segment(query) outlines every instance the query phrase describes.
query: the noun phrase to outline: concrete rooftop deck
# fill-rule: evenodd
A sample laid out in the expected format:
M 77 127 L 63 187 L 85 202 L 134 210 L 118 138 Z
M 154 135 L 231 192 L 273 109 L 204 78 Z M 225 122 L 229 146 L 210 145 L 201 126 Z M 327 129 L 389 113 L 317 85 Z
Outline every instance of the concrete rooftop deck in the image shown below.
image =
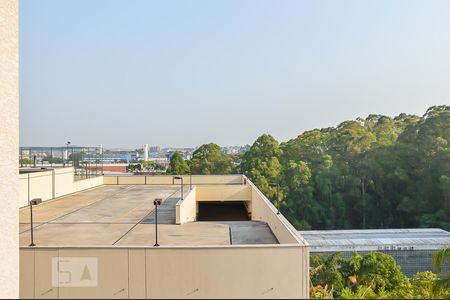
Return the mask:
M 155 240 L 154 209 L 153 202 L 154 198 L 163 198 L 163 203 L 158 210 L 158 241 L 160 245 L 175 246 L 227 245 L 234 244 L 277 244 L 277 240 L 268 226 L 262 222 L 246 221 L 242 222 L 194 222 L 181 225 L 175 225 L 175 206 L 180 198 L 180 185 L 105 185 L 99 187 L 70 195 L 47 201 L 33 208 L 34 226 L 34 241 L 39 246 L 109 246 L 113 245 L 128 246 L 153 246 Z M 27 246 L 30 241 L 30 221 L 29 208 L 25 207 L 20 210 L 20 246 Z M 186 187 L 184 193 L 188 193 L 189 187 Z

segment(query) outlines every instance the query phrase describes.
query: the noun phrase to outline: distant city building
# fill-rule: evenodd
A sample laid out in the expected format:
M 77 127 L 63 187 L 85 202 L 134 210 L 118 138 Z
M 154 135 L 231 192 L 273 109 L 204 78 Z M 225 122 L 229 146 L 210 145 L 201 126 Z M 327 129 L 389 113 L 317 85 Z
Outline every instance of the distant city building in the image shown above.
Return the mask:
M 192 158 L 192 151 L 180 150 L 170 150 L 165 153 L 165 156 L 169 159 L 173 156 L 175 152 L 179 152 L 184 160 L 188 160 Z
M 110 163 L 119 162 L 129 162 L 132 160 L 132 156 L 129 154 L 115 153 L 95 154 L 90 153 L 88 154 L 84 154 L 83 157 L 84 160 L 97 160 L 101 161 L 105 163 L 110 162 Z
M 149 148 L 149 152 L 152 153 L 157 153 L 161 152 L 161 148 L 158 146 L 150 146 Z
M 149 161 L 151 161 L 159 164 L 164 166 L 168 166 L 169 162 L 169 159 L 165 157 L 160 158 L 156 158 L 153 157 L 149 158 Z
M 244 146 L 230 146 L 222 147 L 221 149 L 222 153 L 230 155 L 234 155 L 245 152 L 246 151 L 250 148 L 249 147 L 248 145 Z
M 149 155 L 149 146 L 148 144 L 144 144 L 143 150 L 144 152 L 144 161 L 148 161 Z

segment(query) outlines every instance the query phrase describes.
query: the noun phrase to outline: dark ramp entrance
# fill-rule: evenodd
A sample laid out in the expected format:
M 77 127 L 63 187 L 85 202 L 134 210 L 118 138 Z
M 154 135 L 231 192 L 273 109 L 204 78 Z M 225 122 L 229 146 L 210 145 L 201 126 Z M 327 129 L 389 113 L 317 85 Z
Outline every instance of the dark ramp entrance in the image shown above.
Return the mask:
M 198 202 L 198 221 L 246 221 L 250 220 L 245 206 L 243 201 L 232 201 L 220 202 L 212 201 L 210 202 Z

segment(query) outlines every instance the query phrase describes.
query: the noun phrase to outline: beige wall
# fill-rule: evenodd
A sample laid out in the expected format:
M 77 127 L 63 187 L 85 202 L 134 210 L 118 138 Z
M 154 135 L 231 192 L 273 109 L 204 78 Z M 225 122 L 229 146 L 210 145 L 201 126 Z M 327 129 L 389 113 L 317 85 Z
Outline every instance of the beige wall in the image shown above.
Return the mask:
M 179 247 L 139 248 L 21 248 L 21 297 L 44 298 L 308 298 L 308 262 L 304 258 L 308 256 L 308 248 L 299 246 L 273 246 L 266 246 Z M 98 259 L 98 287 L 53 287 L 51 277 L 51 259 L 57 257 L 94 257 Z
M 50 199 L 52 199 L 53 190 L 52 186 L 53 182 L 51 170 L 46 172 L 39 172 L 19 175 L 20 190 L 19 199 L 19 207 L 27 206 L 29 199 L 38 198 L 42 198 L 43 201 Z
M 196 189 L 198 189 L 195 187 L 191 190 L 185 195 L 184 200 L 180 200 L 176 205 L 176 224 L 183 224 L 188 222 L 192 222 L 196 220 L 197 212 Z
M 1 221 L 0 234 L 1 261 L 0 266 L 0 298 L 17 298 L 19 290 L 19 253 L 18 248 L 19 244 L 18 235 L 18 196 L 19 190 L 18 183 L 19 129 L 19 89 L 18 66 L 19 61 L 18 42 L 18 0 L 0 0 L 0 7 L 0 154 L 0 217 Z
M 212 185 L 214 186 L 206 185 L 200 185 L 197 189 L 197 201 L 251 201 L 251 191 L 250 186 L 246 185 Z
M 99 176 L 82 180 L 74 181 L 74 171 L 72 167 L 68 167 L 66 168 L 60 168 L 48 171 L 23 174 L 19 174 L 19 183 L 20 187 L 19 192 L 19 206 L 22 207 L 27 206 L 29 199 L 38 198 L 42 198 L 43 201 L 53 199 L 53 193 L 55 198 L 87 189 L 98 186 L 103 184 L 103 177 Z
M 251 210 L 252 220 L 260 220 L 266 222 L 269 226 L 277 238 L 280 243 L 285 244 L 299 244 L 303 245 L 308 246 L 307 242 L 303 239 L 297 235 L 295 228 L 290 224 L 282 214 L 277 214 L 277 210 L 274 206 L 250 180 L 247 180 L 247 184 L 251 190 Z

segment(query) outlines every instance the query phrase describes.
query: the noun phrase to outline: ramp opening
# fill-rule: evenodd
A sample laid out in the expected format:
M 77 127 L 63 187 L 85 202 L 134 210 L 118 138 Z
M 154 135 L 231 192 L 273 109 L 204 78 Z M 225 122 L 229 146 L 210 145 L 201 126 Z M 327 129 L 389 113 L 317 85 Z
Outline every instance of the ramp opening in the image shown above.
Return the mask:
M 224 202 L 216 201 L 209 201 L 207 202 L 198 202 L 198 215 L 197 220 L 200 221 L 246 221 L 250 220 L 244 201 L 228 201 Z

